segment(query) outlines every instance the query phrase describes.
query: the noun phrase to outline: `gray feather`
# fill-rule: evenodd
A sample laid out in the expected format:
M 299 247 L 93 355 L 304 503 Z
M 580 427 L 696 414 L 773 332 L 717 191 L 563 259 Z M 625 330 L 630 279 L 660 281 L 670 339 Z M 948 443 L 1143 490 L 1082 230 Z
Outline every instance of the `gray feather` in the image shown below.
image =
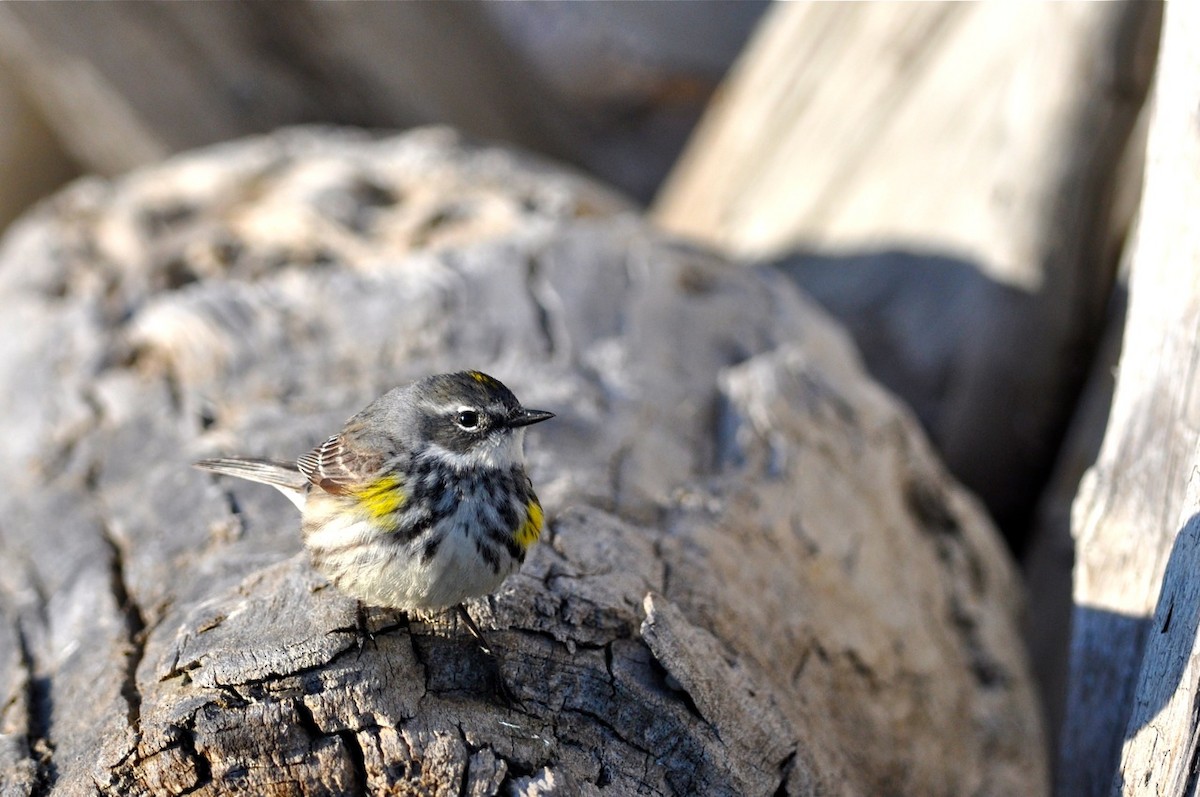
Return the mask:
M 295 465 L 271 460 L 250 458 L 217 458 L 198 461 L 193 465 L 200 469 L 270 485 L 278 489 L 298 507 L 303 509 L 308 489 L 309 482 L 305 475 L 301 473 Z

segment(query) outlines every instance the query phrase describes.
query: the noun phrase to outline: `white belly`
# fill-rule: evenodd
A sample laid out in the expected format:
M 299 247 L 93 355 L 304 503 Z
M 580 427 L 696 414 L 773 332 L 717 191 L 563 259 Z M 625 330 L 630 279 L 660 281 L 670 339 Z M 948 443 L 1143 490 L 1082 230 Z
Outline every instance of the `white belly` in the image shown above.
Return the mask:
M 501 549 L 499 573 L 482 557 L 456 513 L 441 523 L 448 531 L 442 535 L 436 553 L 427 559 L 423 556 L 429 532 L 409 542 L 397 542 L 393 535 L 380 532 L 376 526 L 364 520 L 332 520 L 308 535 L 305 543 L 312 553 L 314 565 L 342 591 L 370 605 L 398 609 L 438 609 L 454 606 L 466 599 L 492 593 L 520 564 L 505 551 Z

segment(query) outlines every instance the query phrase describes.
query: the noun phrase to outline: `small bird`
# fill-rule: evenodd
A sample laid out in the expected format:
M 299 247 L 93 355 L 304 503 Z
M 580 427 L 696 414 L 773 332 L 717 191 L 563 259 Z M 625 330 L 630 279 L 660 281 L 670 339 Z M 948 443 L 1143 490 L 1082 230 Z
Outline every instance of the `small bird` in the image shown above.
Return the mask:
M 198 461 L 195 467 L 271 485 L 288 497 L 302 511 L 301 534 L 314 566 L 341 591 L 367 605 L 410 611 L 457 607 L 474 635 L 482 641 L 481 634 L 461 604 L 465 599 L 491 593 L 521 565 L 530 546 L 540 538 L 544 514 L 524 468 L 523 442 L 525 427 L 555 417 L 551 412 L 524 408 L 510 390 L 498 380 L 477 370 L 431 376 L 392 390 L 349 419 L 342 430 L 292 464 L 253 458 L 223 458 Z

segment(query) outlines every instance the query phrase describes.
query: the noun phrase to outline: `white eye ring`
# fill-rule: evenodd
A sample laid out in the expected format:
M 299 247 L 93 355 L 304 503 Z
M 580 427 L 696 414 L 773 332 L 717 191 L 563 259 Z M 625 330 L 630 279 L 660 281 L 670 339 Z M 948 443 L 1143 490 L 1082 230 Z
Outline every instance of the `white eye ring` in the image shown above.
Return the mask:
M 463 407 L 458 410 L 453 419 L 456 425 L 466 431 L 477 431 L 481 426 L 482 419 L 480 413 L 475 409 L 468 407 Z

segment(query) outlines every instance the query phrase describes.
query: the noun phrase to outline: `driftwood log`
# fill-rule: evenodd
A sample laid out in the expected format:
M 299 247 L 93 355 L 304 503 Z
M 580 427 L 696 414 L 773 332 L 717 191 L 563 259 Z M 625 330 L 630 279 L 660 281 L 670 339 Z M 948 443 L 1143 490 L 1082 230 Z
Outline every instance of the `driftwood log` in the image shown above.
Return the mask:
M 1200 92 L 1200 60 L 1194 43 L 1200 35 L 1200 11 L 1192 4 L 1168 5 L 1149 134 L 1145 186 L 1131 266 L 1129 312 L 1112 408 L 1099 459 L 1083 483 L 1073 511 L 1077 548 L 1070 689 L 1057 792 L 1063 795 L 1195 795 L 1197 787 L 1197 721 L 1195 697 L 1200 686 L 1196 646 L 1200 601 L 1197 595 L 1197 478 L 1200 417 L 1194 396 L 1197 335 L 1200 324 L 1200 138 L 1196 124 L 1196 105 Z
M 1020 580 L 979 504 L 949 478 L 906 409 L 866 378 L 846 337 L 778 273 L 744 269 L 657 238 L 617 196 L 577 178 L 502 150 L 472 147 L 437 129 L 389 139 L 309 129 L 213 148 L 116 180 L 78 182 L 11 229 L 0 251 L 0 418 L 5 419 L 0 506 L 0 778 L 6 794 L 538 794 L 1039 795 L 1047 790 L 1040 724 L 1018 631 Z M 384 389 L 418 375 L 468 366 L 494 372 L 526 402 L 559 413 L 528 436 L 529 469 L 547 510 L 548 530 L 517 577 L 468 607 L 499 656 L 493 665 L 452 618 L 370 613 L 373 641 L 357 633 L 354 605 L 313 574 L 299 546 L 295 509 L 267 487 L 215 479 L 188 467 L 193 458 L 220 453 L 299 455 Z
M 1142 109 L 1153 71 L 1162 10 L 1159 3 L 1128 2 L 1095 4 L 776 4 L 713 102 L 653 208 L 653 218 L 669 229 L 747 258 L 772 258 L 851 333 L 871 374 L 912 406 L 952 473 L 982 498 L 1028 566 L 1030 601 L 1028 634 L 1053 746 L 1065 705 L 1073 551 L 1069 515 L 1081 474 L 1096 458 L 1112 388 L 1110 355 L 1120 345 L 1122 304 L 1113 300 L 1117 262 L 1139 197 L 1145 139 Z
M 654 4 L 330 3 L 294 0 L 286 8 L 254 4 L 121 4 L 105 9 L 84 4 L 0 7 L 0 112 L 9 113 L 0 132 L 0 180 L 14 184 L 0 196 L 0 210 L 28 176 L 60 177 L 62 168 L 39 159 L 50 141 L 60 141 L 88 174 L 118 174 L 178 152 L 297 124 L 316 122 L 389 129 L 436 123 L 564 158 L 648 201 L 674 160 L 714 89 L 768 3 L 764 0 L 717 3 Z M 5 77 L 35 106 L 40 139 L 22 146 L 21 107 L 5 103 Z M 4 153 L 15 145 L 27 159 L 5 171 Z
M 1045 482 L 1103 322 L 1117 260 L 1136 201 L 1142 141 L 1134 138 L 1131 158 L 1122 161 L 1151 79 L 1162 8 L 1157 3 L 1128 2 L 1096 4 L 776 4 L 706 114 L 655 203 L 653 218 L 665 228 L 747 259 L 775 259 L 853 334 L 872 374 L 912 405 L 954 474 L 982 498 L 1001 525 L 1018 537 Z

